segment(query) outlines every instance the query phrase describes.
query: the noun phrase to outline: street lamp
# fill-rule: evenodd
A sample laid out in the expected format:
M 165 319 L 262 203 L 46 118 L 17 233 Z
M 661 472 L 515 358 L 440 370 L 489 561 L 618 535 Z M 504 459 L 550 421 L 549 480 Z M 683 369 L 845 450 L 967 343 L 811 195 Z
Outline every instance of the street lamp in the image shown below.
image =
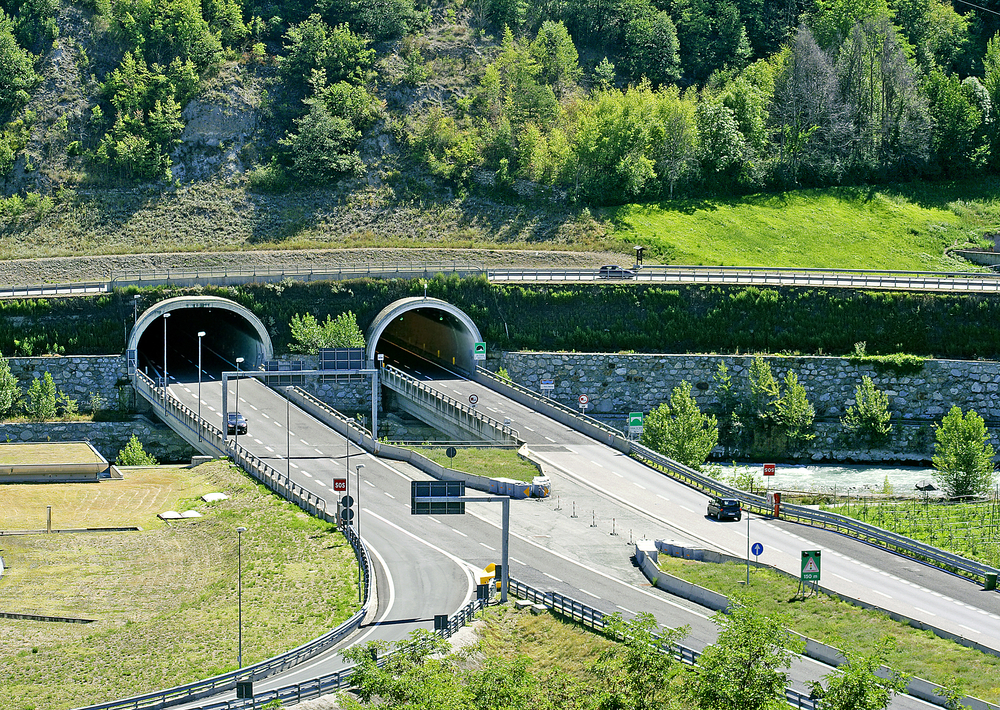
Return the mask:
M 234 426 L 235 442 L 238 450 L 239 420 L 239 396 L 240 364 L 244 362 L 244 357 L 237 357 L 236 360 L 237 371 L 236 384 L 236 401 L 235 412 L 236 414 Z
M 290 484 L 290 420 L 289 416 L 290 400 L 286 391 L 286 485 Z
M 238 667 L 242 669 L 242 574 L 241 551 L 241 545 L 242 533 L 246 532 L 247 528 L 241 526 L 236 528 L 238 535 Z
M 359 545 L 361 545 L 360 508 L 361 510 L 360 497 L 360 470 L 366 466 L 363 464 L 357 464 L 356 468 L 357 476 L 357 517 L 356 532 Z M 359 554 L 358 558 L 359 572 L 358 580 L 359 588 L 359 603 L 363 602 L 363 583 L 362 576 L 361 559 Z
M 200 331 L 197 333 L 198 341 L 198 425 L 199 435 L 198 433 L 199 442 L 202 441 L 202 429 L 201 406 L 202 397 L 201 393 L 202 377 L 202 338 L 206 335 L 206 331 Z
M 137 321 L 137 305 L 141 295 L 137 294 L 133 298 L 133 328 Z
M 163 314 L 164 339 L 163 356 L 163 368 L 164 390 L 164 397 L 166 394 L 166 390 L 168 382 L 167 373 L 167 319 L 172 315 L 168 312 Z

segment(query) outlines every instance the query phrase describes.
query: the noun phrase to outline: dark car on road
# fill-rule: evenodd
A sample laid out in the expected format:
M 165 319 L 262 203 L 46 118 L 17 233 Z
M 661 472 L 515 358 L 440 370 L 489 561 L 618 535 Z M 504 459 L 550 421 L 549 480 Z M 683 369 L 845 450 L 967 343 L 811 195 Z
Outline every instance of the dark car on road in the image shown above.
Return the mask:
M 736 499 L 716 497 L 714 497 L 708 502 L 707 515 L 721 521 L 723 519 L 730 518 L 738 521 L 741 520 L 742 514 L 740 501 Z
M 244 416 L 239 413 L 229 413 L 228 415 L 227 434 L 247 434 L 247 422 Z
M 635 272 L 616 265 L 607 265 L 600 267 L 598 273 L 598 278 L 619 279 L 629 279 L 635 277 Z

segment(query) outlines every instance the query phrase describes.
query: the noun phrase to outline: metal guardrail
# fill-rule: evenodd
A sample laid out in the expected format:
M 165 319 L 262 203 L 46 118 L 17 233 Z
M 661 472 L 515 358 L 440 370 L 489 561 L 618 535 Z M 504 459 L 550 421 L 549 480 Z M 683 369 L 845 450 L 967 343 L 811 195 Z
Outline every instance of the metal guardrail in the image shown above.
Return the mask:
M 533 282 L 576 281 L 618 283 L 623 281 L 669 283 L 716 284 L 754 286 L 782 286 L 873 289 L 882 290 L 957 291 L 969 293 L 1000 293 L 1000 278 L 981 272 L 872 271 L 848 269 L 820 269 L 798 268 L 665 266 L 651 265 L 639 268 L 627 267 L 633 273 L 624 279 L 602 277 L 596 268 L 555 269 L 507 268 L 487 268 L 486 275 L 491 282 L 509 282 L 526 281 Z
M 581 414 L 571 408 L 537 394 L 528 388 L 498 377 L 480 367 L 475 376 L 501 391 L 505 388 L 515 391 L 521 399 L 534 401 L 533 409 L 543 412 L 547 409 L 559 413 L 559 420 L 586 435 L 594 437 L 596 432 L 613 447 L 662 471 L 673 478 L 710 495 L 738 498 L 746 508 L 758 513 L 769 514 L 773 512 L 766 498 L 733 488 L 683 465 L 623 436 L 621 432 L 597 420 Z M 984 564 L 857 520 L 838 514 L 782 503 L 779 518 L 831 530 L 909 557 L 946 571 L 984 582 L 987 573 L 996 574 L 1000 571 Z
M 437 412 L 469 431 L 481 431 L 485 428 L 493 429 L 496 434 L 494 438 L 512 444 L 522 444 L 517 430 L 441 392 L 430 387 L 413 377 L 390 365 L 383 364 L 380 369 L 381 384 L 400 391 L 403 395 Z
M 606 613 L 557 592 L 543 592 L 512 578 L 509 582 L 509 592 L 520 598 L 544 605 L 551 610 L 595 630 L 604 630 Z M 785 688 L 785 697 L 788 704 L 792 707 L 804 710 L 815 710 L 817 701 L 791 688 Z M 687 665 L 696 665 L 700 652 L 680 644 L 673 644 L 670 649 L 676 659 Z
M 328 269 L 209 267 L 144 270 L 129 274 L 116 275 L 106 282 L 93 281 L 8 287 L 0 289 L 0 298 L 46 297 L 108 292 L 116 288 L 190 282 L 216 282 L 222 284 L 281 281 L 287 279 L 302 281 L 335 281 L 362 278 L 431 278 L 438 273 L 470 276 L 483 275 L 493 282 L 587 282 L 618 283 L 624 279 L 601 278 L 597 268 L 492 268 L 479 264 L 452 264 L 403 263 L 390 266 L 345 267 Z M 635 270 L 629 281 L 663 283 L 713 284 L 757 286 L 782 286 L 988 293 L 1000 293 L 1000 278 L 991 276 L 988 272 L 936 272 L 872 270 L 747 267 L 716 267 L 648 265 Z
M 340 529 L 351 545 L 361 564 L 364 582 L 363 595 L 364 601 L 361 609 L 338 627 L 294 649 L 252 666 L 180 686 L 107 703 L 92 705 L 77 710 L 148 710 L 186 703 L 234 689 L 237 680 L 259 681 L 292 668 L 330 649 L 356 630 L 369 610 L 371 602 L 372 567 L 369 552 L 352 527 Z M 221 430 L 202 422 L 203 431 L 214 437 L 213 447 L 221 451 L 220 443 L 233 460 L 273 491 L 296 503 L 305 510 L 328 522 L 334 520 L 326 508 L 325 500 L 306 491 L 296 484 L 281 481 L 281 475 L 274 469 L 245 450 L 222 440 Z M 176 399 L 154 387 L 152 381 L 140 372 L 135 374 L 136 389 L 146 398 L 179 421 L 184 417 L 197 421 L 197 415 Z M 210 707 L 230 707 L 224 704 Z

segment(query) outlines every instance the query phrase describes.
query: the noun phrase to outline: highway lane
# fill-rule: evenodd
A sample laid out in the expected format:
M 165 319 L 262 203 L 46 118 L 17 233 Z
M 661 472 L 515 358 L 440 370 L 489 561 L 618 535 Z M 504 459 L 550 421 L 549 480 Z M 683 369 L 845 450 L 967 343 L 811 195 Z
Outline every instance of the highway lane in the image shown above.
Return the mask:
M 604 509 L 604 518 L 637 516 L 647 521 L 643 532 L 695 542 L 738 556 L 746 556 L 746 524 L 718 523 L 706 517 L 707 496 L 677 482 L 644 465 L 463 377 L 418 370 L 416 375 L 441 392 L 465 401 L 470 393 L 479 396 L 478 406 L 496 417 L 506 417 L 553 472 L 553 495 L 557 495 L 568 480 L 593 493 L 585 508 Z M 812 527 L 756 518 L 751 523 L 751 539 L 765 545 L 762 561 L 799 576 L 802 549 L 823 550 L 823 585 L 841 593 L 919 620 L 1000 650 L 1000 595 L 981 592 L 973 582 L 921 565 L 920 584 L 912 580 L 908 570 L 914 563 L 868 545 L 839 543 L 841 536 L 817 535 Z
M 425 474 L 402 464 L 382 462 L 351 447 L 352 480 L 358 463 L 363 463 L 360 496 L 354 479 L 352 485 L 359 500 L 362 536 L 379 554 L 386 555 L 393 582 L 389 594 L 397 599 L 404 595 L 415 598 L 418 611 L 398 612 L 381 624 L 387 628 L 365 629 L 381 638 L 399 639 L 415 625 L 430 628 L 434 613 L 451 613 L 440 600 L 442 587 L 461 586 L 455 578 L 441 577 L 436 569 L 417 570 L 417 582 L 399 583 L 397 570 L 422 566 L 411 551 L 424 546 L 455 562 L 453 568 L 480 569 L 490 562 L 499 562 L 499 505 L 469 504 L 467 516 L 410 516 L 408 506 L 410 479 L 426 479 Z M 556 590 L 608 612 L 618 611 L 629 617 L 638 611 L 649 611 L 667 626 L 690 625 L 691 631 L 684 643 L 699 650 L 715 640 L 717 631 L 705 609 L 653 590 L 630 562 L 631 548 L 605 531 L 585 526 L 581 519 L 553 514 L 544 502 L 518 501 L 512 506 L 511 575 L 539 588 Z M 297 440 L 288 469 L 292 480 L 322 494 L 346 463 L 346 442 L 293 406 L 287 407 L 292 436 L 284 428 L 285 399 L 258 384 L 245 379 L 240 389 L 241 410 L 248 415 L 250 432 L 240 441 L 272 456 L 271 462 L 280 472 L 285 440 Z M 276 687 L 337 669 L 339 659 L 326 657 L 299 671 L 269 680 L 261 688 Z M 802 658 L 793 666 L 794 688 L 805 691 L 807 681 L 827 675 L 832 669 Z M 192 406 L 196 387 L 174 385 L 171 391 Z M 562 553 L 551 544 L 561 540 L 573 540 L 573 549 Z M 893 707 L 923 707 L 922 703 L 906 698 Z M 331 470 L 320 465 L 325 459 L 338 461 Z M 316 451 L 333 455 L 328 459 L 309 457 Z M 221 401 L 221 388 L 217 386 L 213 395 Z M 203 402 L 203 411 L 208 411 L 208 399 Z

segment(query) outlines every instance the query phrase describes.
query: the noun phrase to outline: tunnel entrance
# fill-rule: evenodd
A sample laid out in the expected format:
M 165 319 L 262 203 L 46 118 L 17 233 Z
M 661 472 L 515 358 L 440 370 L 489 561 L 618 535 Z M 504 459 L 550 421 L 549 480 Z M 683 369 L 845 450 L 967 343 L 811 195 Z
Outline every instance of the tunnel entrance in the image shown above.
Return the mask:
M 202 296 L 171 298 L 160 302 L 143 313 L 137 320 L 128 341 L 129 356 L 134 358 L 137 369 L 155 380 L 163 377 L 165 370 L 169 380 L 193 381 L 198 379 L 199 340 L 203 374 L 209 378 L 218 378 L 222 372 L 237 370 L 237 358 L 244 358 L 238 369 L 257 369 L 274 355 L 270 337 L 261 321 L 251 312 L 235 302 L 216 297 Z M 199 332 L 206 334 L 199 339 Z
M 473 349 L 476 342 L 482 342 L 482 337 L 477 327 L 470 317 L 457 307 L 440 299 L 421 297 L 411 297 L 394 302 L 381 311 L 374 319 L 367 333 L 367 361 L 374 366 L 375 354 L 394 347 L 442 366 L 468 374 L 475 373 L 476 363 L 473 357 Z

